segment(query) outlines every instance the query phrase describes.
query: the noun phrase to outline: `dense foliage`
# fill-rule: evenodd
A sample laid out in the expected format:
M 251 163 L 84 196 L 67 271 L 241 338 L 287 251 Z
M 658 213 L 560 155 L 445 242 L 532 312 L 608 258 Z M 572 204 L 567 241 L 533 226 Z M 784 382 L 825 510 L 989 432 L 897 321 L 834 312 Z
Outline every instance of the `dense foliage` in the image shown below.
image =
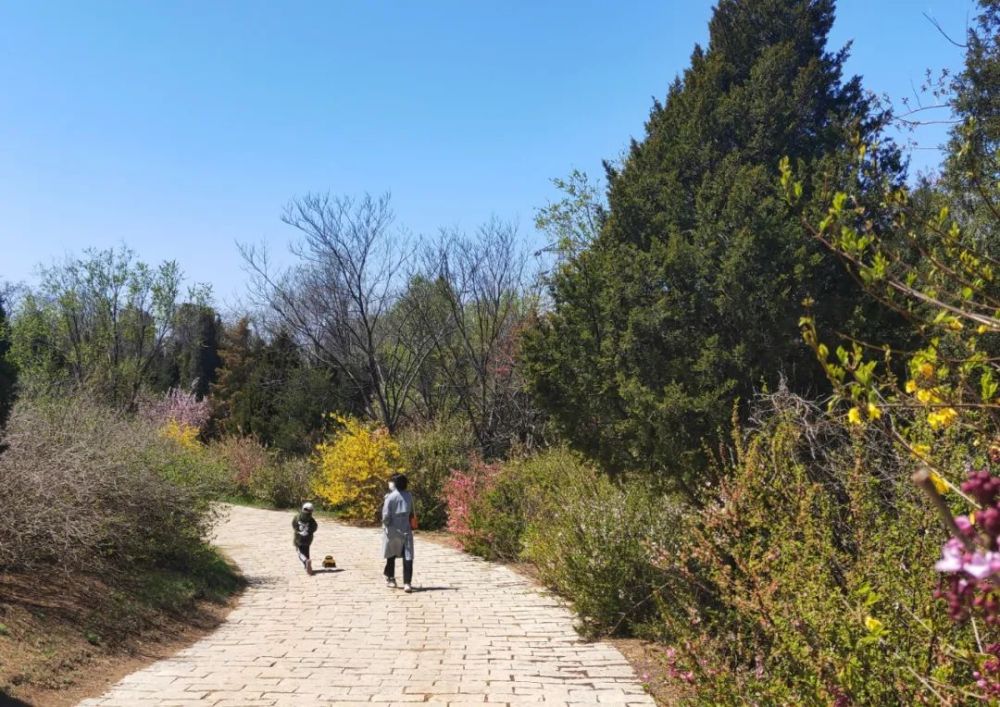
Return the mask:
M 674 593 L 660 597 L 664 634 L 677 651 L 676 669 L 692 673 L 699 702 L 706 704 L 934 704 L 942 691 L 958 703 L 962 698 L 948 686 L 970 684 L 972 672 L 961 656 L 976 647 L 972 634 L 953 628 L 932 596 L 938 581 L 932 561 L 944 532 L 910 480 L 911 465 L 886 439 L 872 430 L 862 431 L 785 392 L 760 403 L 758 426 L 735 439 L 736 457 L 714 501 L 694 515 L 678 551 L 676 542 L 657 553 L 657 563 L 668 576 L 678 576 L 694 591 L 687 595 Z
M 773 387 L 783 375 L 797 391 L 820 394 L 828 386 L 795 332 L 802 299 L 813 296 L 832 327 L 849 330 L 863 299 L 848 275 L 810 239 L 775 187 L 779 160 L 787 155 L 816 180 L 835 174 L 851 135 L 876 136 L 885 119 L 864 95 L 858 78 L 840 79 L 846 51 L 828 52 L 825 45 L 834 14 L 832 1 L 733 0 L 720 2 L 710 23 L 708 48 L 695 47 L 690 66 L 672 85 L 664 102 L 653 105 L 642 142 L 633 142 L 621 167 L 609 167 L 608 209 L 597 239 L 557 269 L 550 282 L 554 309 L 527 343 L 528 374 L 541 402 L 573 444 L 610 469 L 652 471 L 685 484 L 706 467 L 703 443 L 720 438 L 737 397 L 746 401 L 759 386 Z M 886 165 L 899 165 L 891 146 L 881 150 Z
M 0 430 L 2 430 L 10 413 L 14 399 L 17 376 L 17 371 L 10 357 L 10 344 L 9 325 L 2 298 L 0 298 Z M 4 448 L 0 446 L 0 452 Z
M 310 362 L 302 349 L 287 332 L 281 330 L 267 340 L 254 330 L 249 319 L 244 317 L 224 330 L 219 352 L 221 366 L 211 390 L 215 431 L 224 434 L 253 436 L 262 443 L 292 454 L 307 454 L 318 441 L 323 429 L 325 415 L 332 410 L 351 411 L 353 403 L 338 386 L 335 374 Z
M 102 251 L 88 250 L 85 256 L 45 268 L 40 288 L 22 297 L 12 331 L 14 360 L 21 370 L 26 385 L 37 391 L 63 393 L 83 389 L 112 405 L 130 408 L 152 378 L 163 356 L 164 348 L 178 309 L 182 278 L 176 263 L 166 262 L 155 268 L 137 260 L 132 250 L 123 249 Z M 208 296 L 206 288 L 194 288 L 188 293 L 193 302 L 203 301 Z
M 434 421 L 406 429 L 398 437 L 402 461 L 420 516 L 421 528 L 436 529 L 444 527 L 449 520 L 448 505 L 445 493 L 446 486 L 452 473 L 468 468 L 476 451 L 475 439 L 460 417 L 440 417 Z

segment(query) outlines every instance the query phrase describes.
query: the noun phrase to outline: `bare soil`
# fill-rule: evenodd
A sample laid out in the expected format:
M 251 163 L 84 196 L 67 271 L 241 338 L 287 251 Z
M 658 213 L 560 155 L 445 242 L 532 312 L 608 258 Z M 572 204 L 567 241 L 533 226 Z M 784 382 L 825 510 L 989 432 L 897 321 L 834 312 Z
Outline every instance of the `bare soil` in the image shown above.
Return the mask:
M 678 679 L 670 676 L 665 653 L 666 646 L 641 639 L 619 638 L 617 639 L 606 639 L 619 650 L 630 663 L 647 691 L 661 707 L 669 707 L 685 703 L 685 698 L 693 698 L 693 692 Z
M 100 694 L 124 676 L 162 658 L 168 657 L 210 632 L 222 622 L 237 600 L 234 595 L 225 603 L 198 601 L 178 611 L 152 610 L 123 599 L 99 579 L 57 574 L 42 576 L 0 575 L 0 704 L 63 707 Z

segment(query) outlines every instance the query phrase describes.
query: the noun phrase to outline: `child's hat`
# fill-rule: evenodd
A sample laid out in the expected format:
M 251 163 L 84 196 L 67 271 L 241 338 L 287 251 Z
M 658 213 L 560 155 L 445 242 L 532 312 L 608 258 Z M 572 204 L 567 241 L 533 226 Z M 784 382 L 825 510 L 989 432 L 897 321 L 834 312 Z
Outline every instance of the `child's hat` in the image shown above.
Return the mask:
M 302 511 L 307 512 L 312 512 L 313 510 L 313 504 L 310 502 L 305 502 L 302 507 Z

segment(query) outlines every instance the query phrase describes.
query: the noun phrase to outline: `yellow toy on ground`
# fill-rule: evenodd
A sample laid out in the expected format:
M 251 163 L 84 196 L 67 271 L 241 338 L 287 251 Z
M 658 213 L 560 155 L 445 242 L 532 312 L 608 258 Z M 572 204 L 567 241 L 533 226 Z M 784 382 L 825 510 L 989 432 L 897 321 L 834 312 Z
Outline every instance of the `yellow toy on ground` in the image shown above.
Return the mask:
M 332 555 L 326 555 L 321 563 L 324 568 L 336 568 L 336 563 Z

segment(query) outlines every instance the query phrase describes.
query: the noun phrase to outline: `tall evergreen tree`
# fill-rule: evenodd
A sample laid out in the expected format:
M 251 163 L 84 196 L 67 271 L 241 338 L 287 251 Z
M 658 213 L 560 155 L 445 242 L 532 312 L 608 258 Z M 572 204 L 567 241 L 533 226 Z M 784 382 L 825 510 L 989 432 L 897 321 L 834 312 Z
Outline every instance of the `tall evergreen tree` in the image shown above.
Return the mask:
M 177 388 L 194 393 L 200 398 L 208 394 L 211 384 L 215 382 L 221 361 L 219 351 L 222 324 L 218 315 L 210 305 L 192 303 L 184 303 L 177 306 L 168 340 L 165 344 L 160 386 L 164 388 Z
M 4 427 L 13 403 L 17 371 L 9 355 L 10 345 L 8 322 L 2 298 L 0 301 L 0 431 Z
M 686 487 L 705 463 L 702 447 L 727 426 L 735 399 L 748 399 L 758 385 L 775 385 L 782 375 L 797 389 L 811 393 L 825 388 L 822 374 L 799 335 L 797 321 L 807 296 L 815 300 L 816 316 L 840 331 L 850 330 L 861 293 L 834 259 L 820 252 L 777 193 L 778 162 L 787 155 L 801 172 L 819 180 L 845 161 L 853 136 L 865 141 L 878 134 L 886 118 L 870 104 L 857 77 L 842 81 L 846 49 L 831 53 L 825 47 L 834 16 L 834 0 L 720 0 L 710 23 L 708 48 L 695 47 L 688 70 L 672 84 L 664 103 L 654 103 L 643 140 L 633 142 L 620 168 L 608 167 L 608 213 L 597 241 L 558 270 L 550 283 L 554 310 L 524 344 L 534 391 L 570 440 L 613 470 L 641 469 L 669 475 Z M 890 144 L 880 154 L 891 171 L 901 172 L 898 154 Z
M 961 122 L 953 129 L 943 182 L 950 202 L 959 211 L 955 215 L 963 221 L 964 230 L 991 256 L 1000 258 L 1000 242 L 998 228 L 1000 221 L 1000 204 L 997 200 L 996 186 L 1000 181 L 1000 0 L 980 0 L 979 14 L 967 34 L 965 65 L 953 83 L 954 97 L 950 107 Z
M 220 432 L 255 436 L 262 442 L 286 452 L 305 453 L 310 451 L 324 425 L 324 414 L 333 411 L 350 411 L 348 400 L 333 374 L 326 369 L 309 364 L 299 347 L 288 333 L 279 331 L 269 342 L 254 333 L 248 320 L 244 318 L 224 330 L 220 352 L 222 364 L 218 372 L 218 381 L 211 386 L 214 424 Z

